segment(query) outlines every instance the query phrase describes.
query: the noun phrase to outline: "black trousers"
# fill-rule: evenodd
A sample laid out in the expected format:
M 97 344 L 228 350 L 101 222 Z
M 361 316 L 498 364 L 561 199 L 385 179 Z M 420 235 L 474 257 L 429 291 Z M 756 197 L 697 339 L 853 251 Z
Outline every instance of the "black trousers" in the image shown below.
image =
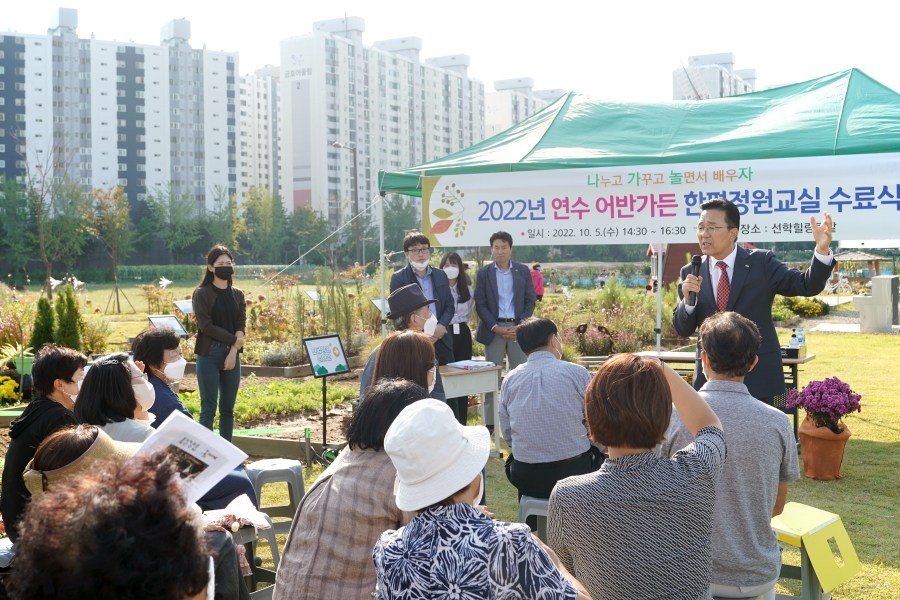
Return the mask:
M 506 474 L 510 482 L 518 490 L 519 500 L 524 495 L 540 498 L 549 498 L 553 488 L 559 480 L 572 476 L 590 473 L 599 469 L 605 457 L 598 448 L 592 446 L 588 451 L 572 459 L 547 463 L 526 463 L 516 460 L 512 454 L 507 458 L 505 465 Z
M 459 333 L 452 333 L 455 325 L 450 325 L 450 334 L 453 338 L 453 357 L 454 361 L 471 360 L 472 356 L 472 337 L 470 329 L 466 323 L 461 323 L 459 326 Z M 447 398 L 447 402 L 453 411 L 459 423 L 465 425 L 467 421 L 468 411 L 468 397 Z

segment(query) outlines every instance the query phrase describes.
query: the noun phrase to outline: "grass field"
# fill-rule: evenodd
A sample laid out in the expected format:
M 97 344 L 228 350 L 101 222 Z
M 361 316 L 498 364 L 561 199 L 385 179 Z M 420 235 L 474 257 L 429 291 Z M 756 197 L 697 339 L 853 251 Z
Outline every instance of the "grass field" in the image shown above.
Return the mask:
M 900 406 L 895 395 L 896 376 L 895 357 L 900 355 L 900 337 L 892 335 L 836 334 L 808 332 L 807 343 L 810 352 L 816 354 L 816 359 L 802 368 L 800 376 L 801 384 L 837 375 L 862 396 L 863 411 L 845 419 L 853 435 L 847 446 L 842 480 L 826 482 L 803 478 L 789 487 L 788 500 L 811 505 L 840 515 L 863 565 L 863 572 L 833 591 L 835 600 L 895 600 L 900 597 L 900 536 L 894 527 L 900 525 L 900 494 L 898 482 L 900 471 Z M 489 507 L 500 520 L 513 521 L 517 518 L 516 492 L 506 478 L 501 459 L 490 459 L 487 466 L 487 497 Z M 271 484 L 263 493 L 263 504 L 275 505 L 286 502 L 287 494 L 285 484 Z M 780 593 L 799 593 L 799 584 L 787 580 L 779 589 Z M 785 563 L 799 564 L 799 553 L 789 548 L 784 555 Z M 305 471 L 307 488 L 322 471 L 318 467 Z M 284 545 L 285 535 L 278 542 Z

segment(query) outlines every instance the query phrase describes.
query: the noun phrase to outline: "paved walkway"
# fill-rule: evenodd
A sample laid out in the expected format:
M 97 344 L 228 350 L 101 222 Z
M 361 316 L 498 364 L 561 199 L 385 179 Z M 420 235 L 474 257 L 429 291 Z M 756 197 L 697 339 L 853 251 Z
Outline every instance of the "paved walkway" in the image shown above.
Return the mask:
M 858 323 L 854 324 L 850 323 L 820 323 L 808 331 L 817 332 L 829 332 L 852 333 L 860 333 L 860 326 Z M 892 326 L 893 333 L 900 333 L 900 326 L 894 325 L 896 326 Z

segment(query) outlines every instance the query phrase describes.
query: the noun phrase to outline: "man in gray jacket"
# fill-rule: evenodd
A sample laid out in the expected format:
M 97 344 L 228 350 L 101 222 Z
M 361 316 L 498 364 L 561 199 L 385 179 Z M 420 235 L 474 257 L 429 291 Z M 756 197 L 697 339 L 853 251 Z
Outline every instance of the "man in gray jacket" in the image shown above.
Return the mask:
M 781 550 L 770 524 L 771 518 L 781 513 L 785 504 L 789 482 L 799 479 L 799 465 L 791 423 L 787 415 L 753 397 L 744 383 L 745 376 L 759 367 L 760 332 L 755 323 L 735 312 L 714 313 L 703 321 L 699 334 L 703 349 L 701 357 L 707 381 L 698 392 L 719 418 L 726 433 L 727 453 L 724 470 L 717 487 L 713 518 L 712 553 L 712 596 L 729 598 L 758 597 L 773 600 L 781 566 Z M 677 411 L 673 410 L 669 427 L 659 450 L 662 455 L 671 456 L 693 443 L 694 437 L 687 429 Z
M 485 346 L 486 359 L 500 366 L 508 355 L 510 371 L 528 360 L 525 354 L 519 347 L 516 338 L 517 325 L 532 315 L 537 300 L 529 269 L 525 264 L 511 262 L 513 240 L 509 233 L 501 231 L 491 235 L 490 242 L 494 262 L 478 270 L 474 290 L 475 307 L 480 320 L 474 338 Z M 494 427 L 493 394 L 485 394 L 485 424 L 492 432 Z

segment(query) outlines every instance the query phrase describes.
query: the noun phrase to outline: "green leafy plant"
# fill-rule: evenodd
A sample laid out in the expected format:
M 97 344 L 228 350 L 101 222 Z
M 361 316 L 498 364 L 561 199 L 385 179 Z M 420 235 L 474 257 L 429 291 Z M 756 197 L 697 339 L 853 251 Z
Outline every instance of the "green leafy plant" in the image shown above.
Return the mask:
M 38 351 L 46 343 L 52 343 L 54 340 L 54 335 L 55 321 L 53 309 L 48 299 L 41 297 L 37 303 L 37 313 L 31 340 L 31 347 L 34 351 Z
M 93 315 L 80 320 L 80 332 L 82 340 L 82 351 L 86 354 L 101 354 L 107 351 L 108 339 L 114 330 L 110 320 L 100 315 Z
M 72 287 L 67 285 L 62 292 L 58 294 L 55 307 L 57 324 L 54 336 L 55 344 L 81 351 L 82 347 L 82 342 L 80 330 L 80 313 Z

